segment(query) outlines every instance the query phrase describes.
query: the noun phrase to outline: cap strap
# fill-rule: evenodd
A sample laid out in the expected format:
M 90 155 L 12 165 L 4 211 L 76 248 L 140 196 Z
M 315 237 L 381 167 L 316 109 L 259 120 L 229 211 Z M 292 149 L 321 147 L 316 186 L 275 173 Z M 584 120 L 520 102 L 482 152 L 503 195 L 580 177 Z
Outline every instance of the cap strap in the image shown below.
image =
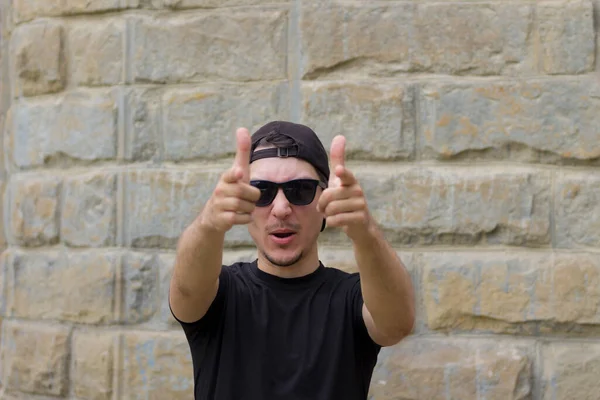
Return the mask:
M 282 148 L 270 148 L 253 152 L 251 156 L 250 162 L 252 162 L 264 158 L 278 157 L 283 158 L 298 156 L 299 152 L 297 146 Z

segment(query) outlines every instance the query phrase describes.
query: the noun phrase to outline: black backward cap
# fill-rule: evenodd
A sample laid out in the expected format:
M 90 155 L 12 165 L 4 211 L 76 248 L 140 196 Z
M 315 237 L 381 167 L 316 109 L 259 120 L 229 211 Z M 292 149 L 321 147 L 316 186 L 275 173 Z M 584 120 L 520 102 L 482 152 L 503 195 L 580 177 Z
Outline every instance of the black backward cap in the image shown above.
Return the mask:
M 250 163 L 259 159 L 271 157 L 296 157 L 304 160 L 311 164 L 326 184 L 328 182 L 330 173 L 327 153 L 322 143 L 314 131 L 305 125 L 284 121 L 272 121 L 258 129 L 252 136 L 252 151 Z M 284 148 L 271 148 L 255 151 L 260 141 L 274 132 L 287 136 L 295 141 L 295 146 Z

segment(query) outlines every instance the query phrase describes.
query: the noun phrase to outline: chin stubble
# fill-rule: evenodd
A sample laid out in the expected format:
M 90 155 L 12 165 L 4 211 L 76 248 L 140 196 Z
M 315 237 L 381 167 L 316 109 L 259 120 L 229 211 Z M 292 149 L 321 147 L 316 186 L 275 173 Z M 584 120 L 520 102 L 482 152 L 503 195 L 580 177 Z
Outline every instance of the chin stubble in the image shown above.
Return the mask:
M 273 265 L 279 267 L 287 267 L 291 266 L 295 264 L 302 258 L 303 254 L 302 252 L 296 257 L 293 259 L 287 262 L 281 262 L 274 259 L 264 252 L 263 253 L 263 254 L 267 261 L 268 261 Z

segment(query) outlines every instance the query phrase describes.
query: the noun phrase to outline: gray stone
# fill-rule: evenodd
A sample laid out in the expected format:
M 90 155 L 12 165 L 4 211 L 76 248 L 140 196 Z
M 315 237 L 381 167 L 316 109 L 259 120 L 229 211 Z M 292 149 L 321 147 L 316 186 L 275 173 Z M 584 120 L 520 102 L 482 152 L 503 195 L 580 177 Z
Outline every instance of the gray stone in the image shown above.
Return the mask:
M 234 155 L 236 146 L 235 131 L 238 127 L 246 127 L 252 132 L 270 120 L 289 119 L 288 84 L 261 84 L 243 85 L 208 85 L 191 89 L 177 89 L 166 92 L 163 101 L 164 118 L 163 135 L 165 159 L 177 161 L 197 158 L 210 159 Z
M 13 34 L 11 52 L 14 75 L 13 97 L 28 96 L 33 96 L 50 93 L 54 93 L 63 90 L 66 84 L 66 63 L 64 53 L 64 30 L 62 26 L 52 22 L 40 22 L 17 28 Z
M 600 86 L 592 79 L 574 81 L 561 79 L 549 81 L 530 80 L 522 83 L 515 82 L 428 84 L 423 87 L 420 105 L 421 121 L 420 142 L 424 156 L 445 159 L 459 156 L 463 153 L 493 149 L 507 158 L 518 158 L 518 149 L 524 147 L 539 152 L 550 153 L 561 159 L 590 160 L 600 158 Z
M 304 84 L 302 88 L 303 104 L 301 121 L 315 130 L 328 151 L 334 135 L 343 134 L 346 138 L 346 154 L 347 158 L 379 159 L 386 160 L 408 158 L 414 154 L 415 136 L 413 97 L 413 88 L 403 84 L 375 83 L 314 82 Z
M 227 7 L 240 6 L 263 5 L 268 5 L 276 3 L 289 3 L 291 0 L 212 0 L 146 0 L 150 2 L 151 7 L 158 8 L 184 9 L 193 8 L 208 8 Z
M 83 247 L 90 247 L 111 246 L 115 245 L 116 225 L 116 177 L 114 173 L 100 172 L 73 176 L 65 179 L 64 186 L 64 201 L 61 214 L 61 240 L 70 246 Z
M 600 175 L 589 172 L 576 172 L 572 173 L 561 173 L 558 177 L 555 189 L 555 225 L 556 245 L 563 248 L 600 247 Z
M 68 36 L 71 59 L 71 79 L 76 85 L 89 86 L 116 85 L 123 82 L 124 74 L 125 20 L 109 20 L 104 22 L 83 21 L 72 28 L 69 32 Z
M 588 0 L 576 1 L 543 1 L 538 3 L 537 18 L 539 22 L 539 34 L 541 46 L 541 52 L 542 72 L 549 74 L 580 74 L 593 71 L 595 63 L 596 36 L 594 27 L 593 4 Z
M 125 151 L 125 159 L 132 161 L 158 161 L 161 157 L 161 99 L 162 89 L 150 88 L 137 88 L 133 89 L 128 89 L 125 93 L 126 136 Z
M 29 177 L 17 177 L 10 182 L 8 215 L 10 219 L 10 232 L 9 243 L 27 246 L 37 246 L 57 243 L 59 239 L 59 194 L 62 181 L 58 178 L 46 177 L 37 178 Z
M 74 253 L 68 254 L 56 251 L 29 254 L 22 252 L 12 252 L 9 266 L 13 280 L 10 285 L 9 315 L 18 318 L 67 321 L 85 324 L 106 324 L 115 322 L 115 299 L 116 295 L 115 286 L 117 266 L 119 258 L 116 254 L 109 252 L 100 253 L 96 252 Z
M 141 323 L 146 321 L 153 317 L 159 307 L 158 303 L 159 299 L 158 293 L 159 289 L 159 274 L 162 264 L 157 254 L 129 253 L 124 258 L 124 267 L 125 307 L 125 312 L 123 316 L 123 322 L 129 324 Z
M 471 399 L 484 398 L 488 400 L 524 400 L 533 398 L 533 365 L 534 355 L 527 349 L 534 347 L 530 344 L 512 341 L 468 338 L 447 338 L 435 339 L 414 337 L 406 339 L 397 346 L 383 349 L 373 375 L 369 398 L 375 400 L 405 399 L 410 400 L 439 399 Z
M 64 96 L 35 100 L 23 100 L 15 103 L 11 111 L 11 125 L 9 129 L 9 144 L 12 151 L 12 161 L 18 168 L 29 168 L 47 165 L 68 165 L 74 162 L 85 163 L 116 158 L 118 119 L 118 106 L 115 97 L 111 92 L 99 91 L 77 91 L 70 92 Z
M 68 388 L 68 362 L 70 353 L 69 346 L 70 328 L 63 326 L 53 326 L 23 323 L 12 321 L 6 321 L 2 324 L 3 331 L 2 335 L 3 347 L 3 386 L 7 389 L 13 391 L 15 390 L 30 394 L 57 396 L 66 396 Z
M 113 374 L 116 358 L 116 352 L 118 336 L 111 332 L 79 331 L 74 334 L 72 346 L 73 369 L 72 374 L 73 392 L 79 398 L 93 400 L 111 400 L 114 388 L 113 379 Z
M 398 169 L 394 171 L 368 170 L 356 170 L 355 174 L 365 193 L 371 213 L 393 243 L 413 246 L 437 244 L 449 245 L 482 243 L 492 245 L 505 244 L 536 247 L 548 245 L 550 241 L 550 176 L 546 173 L 527 170 L 516 170 L 510 172 L 488 168 L 481 170 L 470 167 L 447 169 L 431 169 L 413 168 L 406 170 Z M 339 243 L 340 230 L 332 230 L 325 239 Z
M 130 8 L 134 8 L 139 6 L 141 0 L 62 0 L 58 1 L 54 0 L 13 0 L 14 18 L 16 22 L 28 21 L 38 17 L 89 13 L 102 12 Z
M 179 236 L 198 214 L 210 196 L 220 176 L 224 171 L 203 172 L 188 169 L 186 170 L 154 170 L 132 171 L 126 174 L 125 187 L 125 197 L 126 231 L 127 243 L 134 247 L 146 247 L 175 248 Z M 245 226 L 238 226 L 227 233 L 226 243 L 230 245 L 248 244 L 252 242 Z
M 132 68 L 135 82 L 193 82 L 222 79 L 236 81 L 265 80 L 285 79 L 287 75 L 286 66 L 287 11 L 272 9 L 249 9 L 186 15 L 135 19 L 132 26 L 134 51 Z

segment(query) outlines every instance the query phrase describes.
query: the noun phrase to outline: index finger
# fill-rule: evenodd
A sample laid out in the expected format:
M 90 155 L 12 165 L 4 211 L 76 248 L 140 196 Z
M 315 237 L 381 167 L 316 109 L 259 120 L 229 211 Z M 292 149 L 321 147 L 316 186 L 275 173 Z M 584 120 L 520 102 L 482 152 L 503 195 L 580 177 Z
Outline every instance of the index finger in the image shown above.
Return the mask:
M 249 171 L 250 157 L 251 143 L 251 139 L 249 131 L 245 128 L 239 128 L 236 132 L 236 140 L 237 144 L 236 149 L 236 153 L 234 163 L 235 167 L 240 168 L 243 172 L 242 180 L 248 182 L 250 173 Z

